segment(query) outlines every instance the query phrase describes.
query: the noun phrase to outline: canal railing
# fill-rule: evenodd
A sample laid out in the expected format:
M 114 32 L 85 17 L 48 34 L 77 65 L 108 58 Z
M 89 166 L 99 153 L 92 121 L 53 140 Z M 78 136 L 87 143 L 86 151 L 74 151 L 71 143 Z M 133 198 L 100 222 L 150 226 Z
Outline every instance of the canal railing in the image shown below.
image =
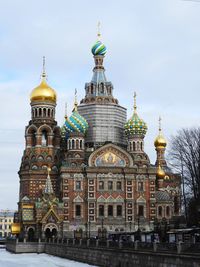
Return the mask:
M 27 240 L 24 238 L 23 240 L 17 239 L 7 239 L 6 243 L 15 243 L 21 245 L 26 243 L 30 245 L 31 244 L 39 243 L 46 244 L 58 244 L 63 245 L 67 247 L 71 247 L 94 248 L 100 248 L 121 250 L 142 251 L 146 251 L 156 253 L 160 253 L 185 254 L 200 254 L 200 242 L 196 243 L 185 243 L 180 241 L 176 243 L 170 243 L 164 242 L 160 243 L 155 241 L 153 242 L 139 242 L 141 241 L 129 242 L 117 241 L 102 239 L 93 239 L 95 238 L 88 239 L 58 238 L 47 239 L 43 240 L 39 238 L 32 241 Z

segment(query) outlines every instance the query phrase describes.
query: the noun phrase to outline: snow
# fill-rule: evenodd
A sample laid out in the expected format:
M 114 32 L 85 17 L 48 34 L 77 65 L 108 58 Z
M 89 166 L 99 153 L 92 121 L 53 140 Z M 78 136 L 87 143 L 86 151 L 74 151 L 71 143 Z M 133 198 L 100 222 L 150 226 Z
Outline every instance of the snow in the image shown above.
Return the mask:
M 45 254 L 36 254 L 32 253 L 26 254 L 13 254 L 9 252 L 8 252 L 4 249 L 0 249 L 0 267 L 34 267 L 38 266 L 47 267 L 96 267 L 91 265 L 90 265 L 73 261 Z

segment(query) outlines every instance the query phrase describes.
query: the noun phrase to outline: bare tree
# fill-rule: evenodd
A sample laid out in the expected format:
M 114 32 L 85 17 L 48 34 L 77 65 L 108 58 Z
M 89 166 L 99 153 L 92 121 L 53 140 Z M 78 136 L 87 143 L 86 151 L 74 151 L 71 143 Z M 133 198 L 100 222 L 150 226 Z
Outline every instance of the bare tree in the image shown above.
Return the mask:
M 175 171 L 180 173 L 182 178 L 182 189 L 183 201 L 185 209 L 186 217 L 187 219 L 187 208 L 190 200 L 193 200 L 198 206 L 200 198 L 200 128 L 194 128 L 190 129 L 183 129 L 179 131 L 176 136 L 172 136 L 170 143 L 170 147 L 168 155 L 170 162 L 173 167 Z

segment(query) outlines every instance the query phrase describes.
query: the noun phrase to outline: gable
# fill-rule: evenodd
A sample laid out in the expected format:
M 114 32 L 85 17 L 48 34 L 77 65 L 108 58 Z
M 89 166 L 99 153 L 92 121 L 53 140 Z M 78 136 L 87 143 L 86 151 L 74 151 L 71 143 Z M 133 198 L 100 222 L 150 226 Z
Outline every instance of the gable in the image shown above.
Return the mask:
M 51 221 L 51 223 L 55 223 L 59 221 L 60 220 L 58 216 L 53 209 L 49 209 L 49 210 L 42 219 L 42 223 L 43 222 L 47 223 L 46 222 L 50 223 Z
M 90 156 L 89 159 L 89 166 L 102 167 L 129 167 L 133 165 L 133 161 L 130 155 L 123 149 L 113 144 L 107 144 L 93 152 Z

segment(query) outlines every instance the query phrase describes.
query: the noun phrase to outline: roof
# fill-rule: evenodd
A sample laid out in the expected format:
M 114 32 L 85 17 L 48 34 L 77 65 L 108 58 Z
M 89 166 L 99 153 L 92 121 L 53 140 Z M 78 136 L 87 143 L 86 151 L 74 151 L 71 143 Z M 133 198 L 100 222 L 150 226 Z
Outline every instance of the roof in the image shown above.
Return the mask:
M 158 201 L 162 201 L 160 202 L 165 201 L 172 201 L 172 200 L 168 192 L 164 191 L 157 191 L 156 194 L 156 200 Z
M 0 217 L 14 217 L 14 211 L 1 211 L 0 213 Z

